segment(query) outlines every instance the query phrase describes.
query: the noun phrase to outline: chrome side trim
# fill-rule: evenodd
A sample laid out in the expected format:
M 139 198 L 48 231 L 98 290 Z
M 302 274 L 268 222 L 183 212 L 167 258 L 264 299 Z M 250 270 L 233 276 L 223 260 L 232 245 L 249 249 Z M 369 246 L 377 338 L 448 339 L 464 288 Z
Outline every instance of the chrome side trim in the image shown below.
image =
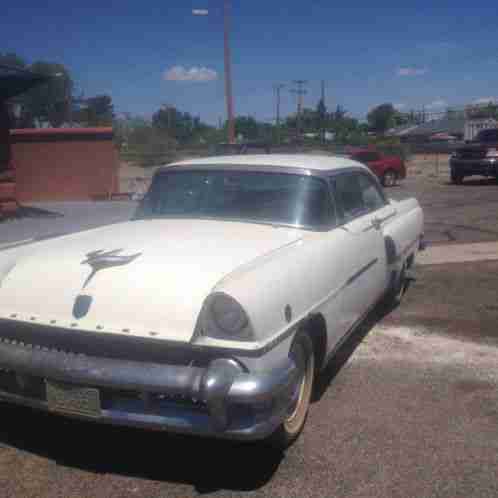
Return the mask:
M 344 287 L 346 287 L 350 285 L 356 280 L 364 273 L 370 269 L 372 267 L 378 262 L 378 258 L 375 258 L 363 267 L 348 279 Z

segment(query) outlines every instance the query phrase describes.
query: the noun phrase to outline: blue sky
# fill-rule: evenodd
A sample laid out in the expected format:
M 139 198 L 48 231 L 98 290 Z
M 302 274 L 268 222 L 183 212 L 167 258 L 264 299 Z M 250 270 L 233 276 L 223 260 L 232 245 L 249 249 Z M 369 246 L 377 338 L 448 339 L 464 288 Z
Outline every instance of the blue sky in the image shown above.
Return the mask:
M 418 0 L 408 7 L 404 2 L 351 2 L 341 6 L 329 0 L 300 1 L 294 0 L 232 0 L 232 51 L 235 107 L 237 113 L 270 120 L 275 116 L 273 85 L 299 79 L 309 79 L 305 105 L 315 107 L 320 93 L 320 80 L 326 80 L 328 108 L 341 104 L 355 117 L 364 117 L 370 107 L 390 101 L 405 110 L 424 106 L 437 110 L 448 105 L 460 105 L 483 98 L 498 97 L 498 15 L 495 0 L 472 2 Z M 63 63 L 70 68 L 79 90 L 89 96 L 106 92 L 112 96 L 117 110 L 149 116 L 163 104 L 171 104 L 213 123 L 225 116 L 223 70 L 222 0 L 199 0 L 87 1 L 81 3 L 53 0 L 48 2 L 18 0 L 10 3 L 2 17 L 2 40 L 0 51 L 14 51 L 31 62 L 40 59 Z M 282 94 L 282 113 L 287 114 L 295 109 L 295 98 L 285 89 Z M 193 17 L 192 8 L 210 9 L 208 17 Z

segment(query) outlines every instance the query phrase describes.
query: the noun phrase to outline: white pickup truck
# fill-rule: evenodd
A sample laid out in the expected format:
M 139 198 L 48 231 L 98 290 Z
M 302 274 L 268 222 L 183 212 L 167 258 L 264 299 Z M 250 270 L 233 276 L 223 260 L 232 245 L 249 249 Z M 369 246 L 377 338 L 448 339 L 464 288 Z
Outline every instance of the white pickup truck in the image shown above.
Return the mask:
M 111 423 L 246 440 L 269 438 L 284 448 L 297 438 L 306 420 L 314 380 L 343 341 L 372 307 L 382 300 L 399 301 L 405 287 L 406 271 L 412 266 L 423 238 L 423 214 L 416 200 L 388 201 L 374 175 L 359 163 L 340 157 L 263 155 L 198 159 L 166 166 L 156 173 L 151 186 L 132 221 L 0 251 L 0 397 L 7 401 L 70 416 Z

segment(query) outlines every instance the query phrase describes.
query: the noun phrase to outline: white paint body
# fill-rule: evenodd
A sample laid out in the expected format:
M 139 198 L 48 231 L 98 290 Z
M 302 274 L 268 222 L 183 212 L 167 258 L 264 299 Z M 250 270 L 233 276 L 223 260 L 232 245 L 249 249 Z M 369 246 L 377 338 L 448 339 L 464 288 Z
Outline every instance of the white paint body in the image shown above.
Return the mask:
M 237 348 L 238 356 L 252 369 L 269 369 L 288 353 L 293 331 L 310 315 L 322 315 L 327 327 L 327 352 L 331 352 L 340 340 L 388 288 L 392 273 L 408 258 L 416 253 L 423 228 L 422 212 L 415 199 L 398 203 L 392 202 L 380 210 L 328 231 L 317 231 L 230 221 L 169 219 L 131 221 L 6 250 L 0 252 L 0 319 L 27 321 L 47 326 L 108 334 L 120 334 L 183 343 L 195 340 L 206 347 Z M 204 301 L 213 292 L 224 292 L 237 300 L 246 312 L 254 333 L 251 342 L 193 337 Z M 236 156 L 232 158 L 203 160 L 202 163 L 248 164 L 248 168 L 264 164 L 305 167 L 330 171 L 353 166 L 360 168 L 360 164 L 341 158 L 320 158 L 304 156 Z M 84 285 L 92 270 L 83 261 L 91 251 L 122 249 L 122 254 L 142 254 L 129 264 L 100 270 Z M 78 295 L 91 296 L 93 302 L 88 314 L 79 320 L 73 316 L 73 307 Z M 394 263 L 386 260 L 385 236 L 393 238 L 400 256 Z M 257 359 L 250 358 L 251 350 L 259 350 L 285 336 L 284 340 Z M 373 217 L 385 219 L 377 229 L 372 228 Z M 293 310 L 290 322 L 284 314 L 287 305 Z

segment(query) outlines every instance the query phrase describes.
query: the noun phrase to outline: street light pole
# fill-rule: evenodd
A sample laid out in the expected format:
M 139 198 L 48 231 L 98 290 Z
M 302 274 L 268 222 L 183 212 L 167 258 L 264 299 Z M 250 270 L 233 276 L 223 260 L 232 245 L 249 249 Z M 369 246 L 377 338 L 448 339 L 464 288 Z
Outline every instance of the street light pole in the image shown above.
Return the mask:
M 230 0 L 223 0 L 224 4 L 223 8 L 224 38 L 224 62 L 225 84 L 225 93 L 227 114 L 228 132 L 228 143 L 235 143 L 235 133 L 234 110 L 232 87 L 231 62 L 231 55 L 229 34 L 230 30 Z M 196 16 L 205 16 L 209 15 L 209 10 L 205 9 L 193 9 L 192 14 Z
M 230 19 L 229 21 L 230 8 L 230 4 L 229 0 L 224 0 L 224 55 L 225 77 L 225 89 L 227 113 L 228 125 L 228 143 L 235 143 L 235 134 L 234 111 L 232 88 L 231 65 L 231 53 L 229 39 Z

